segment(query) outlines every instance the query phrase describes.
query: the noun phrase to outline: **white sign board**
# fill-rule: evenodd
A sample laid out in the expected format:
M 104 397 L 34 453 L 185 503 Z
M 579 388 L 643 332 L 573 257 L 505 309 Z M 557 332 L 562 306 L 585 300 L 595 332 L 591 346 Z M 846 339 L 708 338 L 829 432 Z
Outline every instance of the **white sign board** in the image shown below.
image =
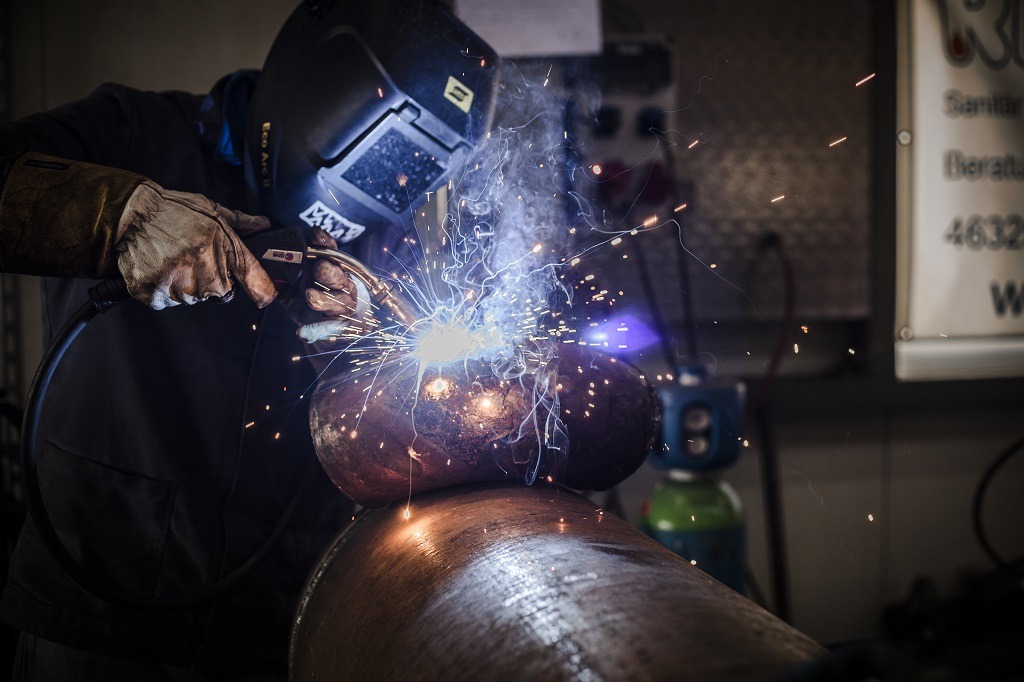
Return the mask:
M 493 47 L 500 57 L 538 57 L 596 55 L 602 52 L 602 38 L 600 5 L 598 0 L 455 0 L 454 7 L 456 15 Z
M 899 215 L 896 374 L 900 379 L 934 379 L 1024 376 L 1024 3 L 1018 0 L 905 0 L 901 17 L 899 98 Z

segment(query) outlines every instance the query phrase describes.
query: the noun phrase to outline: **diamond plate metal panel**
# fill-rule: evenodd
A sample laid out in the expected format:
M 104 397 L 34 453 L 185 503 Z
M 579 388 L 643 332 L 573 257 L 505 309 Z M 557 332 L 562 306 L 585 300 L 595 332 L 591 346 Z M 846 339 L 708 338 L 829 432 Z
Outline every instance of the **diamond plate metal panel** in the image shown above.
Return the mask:
M 782 304 L 782 276 L 775 257 L 758 256 L 758 244 L 766 233 L 778 232 L 795 267 L 798 319 L 856 320 L 870 315 L 869 246 L 870 224 L 870 81 L 860 88 L 854 85 L 870 73 L 870 5 L 852 1 L 823 3 L 803 0 L 780 3 L 752 3 L 733 1 L 640 4 L 648 25 L 667 32 L 676 47 L 675 111 L 670 112 L 667 139 L 673 143 L 678 179 L 694 184 L 695 205 L 682 214 L 698 319 L 735 320 L 779 317 Z M 678 296 L 676 230 L 670 224 L 638 238 L 659 284 L 658 299 L 667 322 L 675 327 L 683 321 Z M 620 251 L 606 255 L 592 266 L 635 302 L 643 296 L 633 265 Z M 598 160 L 602 142 L 593 140 L 588 160 Z M 606 103 L 630 98 L 629 93 L 608 93 Z M 667 213 L 664 206 L 644 208 L 651 213 Z M 634 225 L 647 216 L 634 212 Z

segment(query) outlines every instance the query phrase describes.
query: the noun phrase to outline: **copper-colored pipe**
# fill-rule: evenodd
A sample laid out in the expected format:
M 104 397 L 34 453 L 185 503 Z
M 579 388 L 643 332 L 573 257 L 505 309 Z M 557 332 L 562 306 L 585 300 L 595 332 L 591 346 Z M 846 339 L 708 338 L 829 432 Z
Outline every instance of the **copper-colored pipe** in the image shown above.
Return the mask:
M 608 355 L 579 347 L 558 345 L 550 362 L 559 369 L 555 383 L 569 443 L 564 451 L 539 447 L 533 416 L 543 425 L 547 411 L 534 408 L 531 376 L 501 382 L 487 362 L 476 360 L 429 368 L 419 378 L 415 370 L 392 366 L 359 381 L 345 374 L 327 377 L 311 399 L 310 426 L 316 450 L 324 469 L 338 488 L 362 506 L 381 506 L 419 492 L 460 483 L 507 479 L 548 478 L 575 489 L 604 490 L 636 471 L 654 444 L 661 414 L 654 389 L 635 368 Z
M 290 663 L 292 680 L 617 680 L 768 680 L 823 652 L 815 642 L 716 581 L 583 497 L 547 486 L 524 487 L 489 484 L 439 490 L 414 498 L 407 521 L 404 504 L 364 514 L 333 543 L 309 581 L 293 631 Z

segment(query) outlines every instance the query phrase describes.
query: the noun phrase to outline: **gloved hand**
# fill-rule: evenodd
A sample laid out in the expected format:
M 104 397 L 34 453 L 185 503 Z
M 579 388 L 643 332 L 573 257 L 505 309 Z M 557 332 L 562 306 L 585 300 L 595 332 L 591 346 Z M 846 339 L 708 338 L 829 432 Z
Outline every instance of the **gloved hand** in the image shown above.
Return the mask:
M 367 312 L 370 308 L 368 291 L 363 283 L 347 274 L 344 268 L 326 259 L 318 259 L 312 271 L 313 279 L 311 285 L 305 292 L 306 311 L 301 311 L 295 316 L 301 325 L 296 334 L 309 344 L 315 344 L 320 351 L 329 350 L 322 342 L 336 340 L 350 325 L 361 325 Z M 337 249 L 337 242 L 324 230 L 314 227 L 311 239 L 311 245 L 324 248 Z
M 123 276 L 132 295 L 157 309 L 182 303 L 191 304 L 212 296 L 229 297 L 236 280 L 260 307 L 268 305 L 277 294 L 267 274 L 238 237 L 270 228 L 269 221 L 222 208 L 204 196 L 166 190 L 141 175 L 109 167 L 27 152 L 0 159 L 0 271 L 33 275 L 101 279 Z
M 268 275 L 239 237 L 270 229 L 269 219 L 226 209 L 202 195 L 167 190 L 152 182 L 144 181 L 131 194 L 118 223 L 118 238 L 115 244 L 118 267 L 132 296 L 157 310 L 183 303 L 190 305 L 211 298 L 230 299 L 236 281 L 261 309 L 274 300 L 277 293 Z

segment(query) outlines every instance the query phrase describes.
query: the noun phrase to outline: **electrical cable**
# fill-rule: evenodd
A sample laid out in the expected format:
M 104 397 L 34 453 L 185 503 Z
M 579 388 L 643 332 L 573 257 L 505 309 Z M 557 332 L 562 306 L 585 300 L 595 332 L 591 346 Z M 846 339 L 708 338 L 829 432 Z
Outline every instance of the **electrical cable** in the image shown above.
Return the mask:
M 679 229 L 677 267 L 680 290 L 680 301 L 682 308 L 686 353 L 690 363 L 695 363 L 698 354 L 695 316 L 693 310 L 690 276 L 687 260 L 689 253 L 686 248 L 683 230 Z M 680 364 L 669 341 L 668 329 L 661 315 L 655 295 L 645 254 L 635 239 L 632 243 L 632 249 L 637 260 L 637 268 L 644 291 L 666 363 L 670 372 Z M 676 178 L 674 157 L 669 147 L 664 147 L 663 152 L 666 158 L 667 169 L 673 203 L 679 198 L 679 185 Z
M 976 487 L 972 504 L 972 525 L 975 536 L 984 551 L 993 562 L 1001 569 L 1019 577 L 1024 577 L 1024 571 L 1017 564 L 1021 561 L 1013 562 L 1007 561 L 995 548 L 984 529 L 982 514 L 984 501 L 989 485 L 996 474 L 1014 455 L 1024 452 L 1024 437 L 1014 443 L 1000 454 L 986 469 Z
M 781 504 L 781 492 L 779 484 L 779 470 L 774 438 L 771 430 L 767 406 L 763 405 L 754 415 L 760 443 L 762 491 L 765 499 L 766 523 L 769 537 L 770 561 L 772 568 L 772 586 L 775 615 L 785 622 L 790 622 L 790 614 L 788 572 Z
M 674 371 L 677 365 L 675 353 L 669 341 L 668 330 L 662 317 L 658 306 L 645 255 L 637 240 L 631 240 L 632 250 L 637 261 L 637 268 L 655 329 L 658 336 L 659 345 L 669 371 Z
M 771 386 L 778 373 L 787 343 L 787 329 L 792 325 L 795 314 L 795 278 L 792 264 L 785 249 L 781 236 L 774 232 L 768 232 L 760 240 L 757 251 L 759 255 L 770 248 L 777 251 L 783 271 L 784 291 L 784 312 L 778 337 L 756 397 L 748 404 L 747 417 L 754 420 L 760 442 L 761 480 L 764 498 L 772 573 L 772 588 L 776 614 L 782 620 L 788 622 L 790 617 L 788 567 L 781 501 L 780 477 L 775 442 L 768 414 L 768 401 Z
M 127 594 L 110 585 L 77 562 L 64 545 L 56 531 L 43 502 L 38 475 L 38 448 L 40 437 L 39 426 L 47 388 L 62 358 L 77 336 L 92 319 L 128 297 L 127 288 L 123 282 L 107 280 L 89 290 L 90 299 L 76 310 L 53 339 L 37 370 L 29 392 L 22 431 L 21 454 L 26 502 L 30 516 L 42 541 L 60 566 L 80 587 L 103 600 L 121 607 L 147 611 L 179 610 L 192 607 L 222 593 L 250 571 L 267 553 L 282 535 L 298 506 L 302 490 L 316 469 L 313 458 L 308 462 L 296 488 L 264 543 L 240 566 L 210 585 L 193 593 L 171 597 L 145 597 Z
M 696 363 L 698 355 L 696 324 L 693 308 L 692 289 L 688 260 L 691 254 L 686 246 L 685 233 L 683 226 L 683 218 L 679 217 L 679 222 L 677 260 L 677 268 L 680 288 L 680 302 L 682 307 L 687 355 L 690 363 Z M 671 146 L 666 145 L 663 150 L 666 161 L 668 176 L 672 190 L 673 204 L 678 206 L 682 203 L 679 189 L 680 185 L 676 176 L 675 157 L 671 150 Z
M 767 232 L 761 237 L 755 255 L 759 256 L 769 249 L 774 249 L 778 254 L 782 269 L 784 289 L 783 293 L 784 301 L 783 315 L 777 340 L 757 394 L 748 405 L 748 415 L 755 414 L 767 403 L 772 385 L 778 373 L 789 339 L 787 332 L 795 318 L 795 279 L 794 268 L 786 250 L 781 236 L 775 232 Z

